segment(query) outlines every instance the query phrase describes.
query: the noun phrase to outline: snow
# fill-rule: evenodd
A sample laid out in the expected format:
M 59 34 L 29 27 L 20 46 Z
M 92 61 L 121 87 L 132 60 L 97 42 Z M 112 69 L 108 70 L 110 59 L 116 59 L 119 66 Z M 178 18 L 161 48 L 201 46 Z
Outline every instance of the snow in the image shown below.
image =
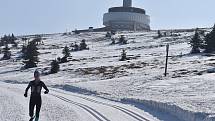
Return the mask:
M 199 54 L 193 55 L 189 54 L 191 49 L 189 45 L 187 44 L 194 33 L 194 29 L 193 31 L 180 31 L 176 33 L 181 35 L 180 36 L 172 37 L 153 38 L 158 35 L 156 31 L 146 32 L 121 32 L 114 37 L 117 38 L 121 35 L 125 35 L 128 40 L 129 44 L 123 45 L 110 45 L 111 41 L 112 40 L 105 38 L 105 32 L 91 33 L 83 33 L 79 35 L 73 35 L 63 36 L 60 34 L 49 35 L 45 37 L 44 44 L 39 46 L 39 51 L 43 54 L 39 55 L 40 61 L 38 65 L 38 70 L 45 71 L 50 68 L 50 62 L 58 57 L 62 57 L 61 53 L 64 46 L 69 46 L 75 42 L 80 43 L 81 39 L 86 39 L 90 49 L 71 53 L 73 61 L 67 63 L 61 64 L 61 70 L 59 73 L 50 75 L 42 75 L 42 80 L 50 87 L 61 89 L 72 92 L 86 94 L 119 101 L 123 99 L 127 99 L 131 102 L 139 102 L 150 107 L 156 107 L 155 110 L 163 110 L 185 121 L 192 121 L 190 118 L 197 114 L 206 114 L 202 117 L 207 121 L 213 120 L 213 114 L 215 114 L 215 105 L 214 100 L 215 94 L 214 81 L 213 79 L 215 75 L 213 72 L 215 60 L 213 56 L 207 56 L 203 54 Z M 33 73 L 35 69 L 22 70 L 21 67 L 23 66 L 21 60 L 13 61 L 18 56 L 18 52 L 21 49 L 12 49 L 13 59 L 8 61 L 0 61 L 0 81 L 5 82 L 9 85 L 13 83 L 22 85 L 27 83 L 32 80 Z M 166 44 L 170 44 L 170 55 L 168 69 L 168 77 L 163 77 L 166 51 Z M 126 50 L 128 55 L 134 59 L 123 62 L 119 61 L 122 49 Z M 100 109 L 98 105 L 96 109 L 106 115 L 112 120 L 117 120 L 115 116 L 109 115 L 109 108 Z M 58 106 L 62 106 L 60 109 L 64 110 L 61 102 L 56 107 L 52 106 L 47 107 L 47 111 L 50 107 L 54 112 Z M 11 94 L 2 96 L 7 99 L 12 98 L 14 94 Z M 55 99 L 45 96 L 50 102 Z M 46 114 L 45 118 L 52 117 L 52 114 Z M 68 111 L 74 109 L 69 107 L 67 112 L 75 112 L 73 111 Z M 24 43 L 20 40 L 20 46 Z M 78 116 L 79 114 L 73 113 L 72 114 Z M 17 104 L 16 99 L 15 102 L 10 102 Z M 145 103 L 148 101 L 153 103 Z M 93 106 L 92 105 L 87 103 L 87 105 Z M 157 120 L 162 120 L 157 117 Z M 197 118 L 192 120 L 197 121 Z M 120 119 L 124 117 L 123 114 Z M 176 112 L 180 110 L 182 112 Z M 205 30 L 210 31 L 210 29 Z M 163 104 L 165 108 L 162 107 Z
M 71 121 L 98 121 L 96 120 L 103 121 L 117 121 L 121 120 L 126 121 L 147 121 L 151 120 L 156 121 L 160 121 L 148 113 L 144 112 L 144 111 L 129 105 L 127 105 L 103 99 L 90 96 L 86 96 L 70 92 L 66 92 L 58 89 L 50 88 L 50 93 L 47 95 L 42 95 L 42 99 L 43 101 L 40 118 L 41 120 L 50 121 L 64 121 L 62 120 Z M 9 84 L 0 82 L 0 102 L 1 106 L 0 110 L 1 114 L 0 116 L 0 120 L 9 121 L 11 120 L 22 121 L 28 120 L 28 116 L 25 114 L 28 114 L 28 98 L 24 98 L 23 93 L 23 89 L 28 85 L 18 84 Z

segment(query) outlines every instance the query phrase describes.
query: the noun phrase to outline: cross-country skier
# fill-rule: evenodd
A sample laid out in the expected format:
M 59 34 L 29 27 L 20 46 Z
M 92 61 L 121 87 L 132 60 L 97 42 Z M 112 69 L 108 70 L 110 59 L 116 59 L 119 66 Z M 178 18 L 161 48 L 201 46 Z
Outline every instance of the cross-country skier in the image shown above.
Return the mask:
M 39 119 L 39 115 L 42 102 L 41 98 L 41 94 L 42 86 L 46 91 L 43 93 L 48 94 L 49 90 L 48 89 L 44 83 L 44 82 L 40 80 L 40 74 L 38 70 L 37 69 L 34 73 L 34 77 L 35 79 L 29 83 L 27 88 L 26 88 L 24 96 L 27 97 L 28 91 L 30 87 L 31 89 L 31 93 L 29 105 L 29 112 L 30 120 L 28 121 L 33 121 L 34 117 L 35 118 L 35 121 L 38 121 Z M 36 115 L 34 116 L 34 108 L 36 105 Z

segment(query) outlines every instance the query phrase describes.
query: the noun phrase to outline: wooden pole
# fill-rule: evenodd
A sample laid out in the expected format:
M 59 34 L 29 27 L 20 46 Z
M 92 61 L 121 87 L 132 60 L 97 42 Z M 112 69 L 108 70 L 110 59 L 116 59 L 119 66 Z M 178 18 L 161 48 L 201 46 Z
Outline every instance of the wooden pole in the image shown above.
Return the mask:
M 165 70 L 165 74 L 163 75 L 167 76 L 167 71 L 168 61 L 169 49 L 169 44 L 167 44 L 166 47 L 166 59 Z

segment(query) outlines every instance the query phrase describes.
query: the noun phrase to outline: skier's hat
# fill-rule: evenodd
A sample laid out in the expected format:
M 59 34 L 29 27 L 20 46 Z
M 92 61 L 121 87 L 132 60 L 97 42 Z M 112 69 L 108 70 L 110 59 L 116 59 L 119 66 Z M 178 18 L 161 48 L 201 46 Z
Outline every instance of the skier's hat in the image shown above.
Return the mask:
M 39 77 L 40 76 L 40 72 L 37 70 L 35 70 L 34 75 L 34 77 Z

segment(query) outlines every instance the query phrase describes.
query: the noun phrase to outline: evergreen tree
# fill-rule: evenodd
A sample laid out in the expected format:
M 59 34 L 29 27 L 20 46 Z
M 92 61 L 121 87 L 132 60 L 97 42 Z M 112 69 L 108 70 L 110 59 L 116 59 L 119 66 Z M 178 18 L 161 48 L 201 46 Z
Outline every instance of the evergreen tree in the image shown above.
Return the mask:
M 18 43 L 14 42 L 18 39 L 14 36 L 13 32 L 12 35 L 9 37 L 10 39 L 11 44 L 15 44 L 16 45 Z
M 64 56 L 65 57 L 69 57 L 70 55 L 70 51 L 68 47 L 66 46 L 65 46 L 62 52 Z
M 84 39 L 83 39 L 80 44 L 80 50 L 86 50 L 87 48 L 86 40 Z
M 161 32 L 162 31 L 158 30 L 158 38 L 161 38 L 162 36 Z
M 195 34 L 189 43 L 190 44 L 192 48 L 191 52 L 192 54 L 199 53 L 200 53 L 200 49 L 203 45 L 203 42 L 200 37 L 198 31 L 198 29 L 196 29 L 195 32 Z
M 26 51 L 25 50 L 24 55 L 23 58 L 24 56 L 24 61 L 23 61 L 25 64 L 25 66 L 24 66 L 26 69 L 29 68 L 37 67 L 37 62 L 39 62 L 38 56 L 39 54 L 38 49 L 36 45 L 36 43 L 32 42 L 30 42 L 28 46 L 27 44 Z
M 119 40 L 119 44 L 127 44 L 127 40 L 126 40 L 124 35 L 121 35 L 120 39 Z
M 127 60 L 127 55 L 125 50 L 122 51 L 120 62 L 121 61 L 123 61 Z
M 58 64 L 59 63 L 61 63 L 61 58 L 59 56 L 57 59 Z
M 10 49 L 6 43 L 4 50 L 3 48 L 3 53 L 4 55 L 2 59 L 5 60 L 7 60 L 11 58 L 11 54 Z
M 111 32 L 107 32 L 106 35 L 107 38 L 111 38 L 112 34 L 111 36 Z
M 12 32 L 11 38 L 16 39 L 16 38 Z
M 68 47 L 66 46 L 65 46 L 62 52 L 64 56 L 61 60 L 61 64 L 62 63 L 68 62 L 67 58 L 70 56 L 70 51 Z
M 59 72 L 60 67 L 59 64 L 57 60 L 53 60 L 51 63 L 51 72 L 49 73 L 53 74 Z
M 206 35 L 205 40 L 205 52 L 210 53 L 215 51 L 215 26 L 214 24 L 213 30 L 209 33 Z

